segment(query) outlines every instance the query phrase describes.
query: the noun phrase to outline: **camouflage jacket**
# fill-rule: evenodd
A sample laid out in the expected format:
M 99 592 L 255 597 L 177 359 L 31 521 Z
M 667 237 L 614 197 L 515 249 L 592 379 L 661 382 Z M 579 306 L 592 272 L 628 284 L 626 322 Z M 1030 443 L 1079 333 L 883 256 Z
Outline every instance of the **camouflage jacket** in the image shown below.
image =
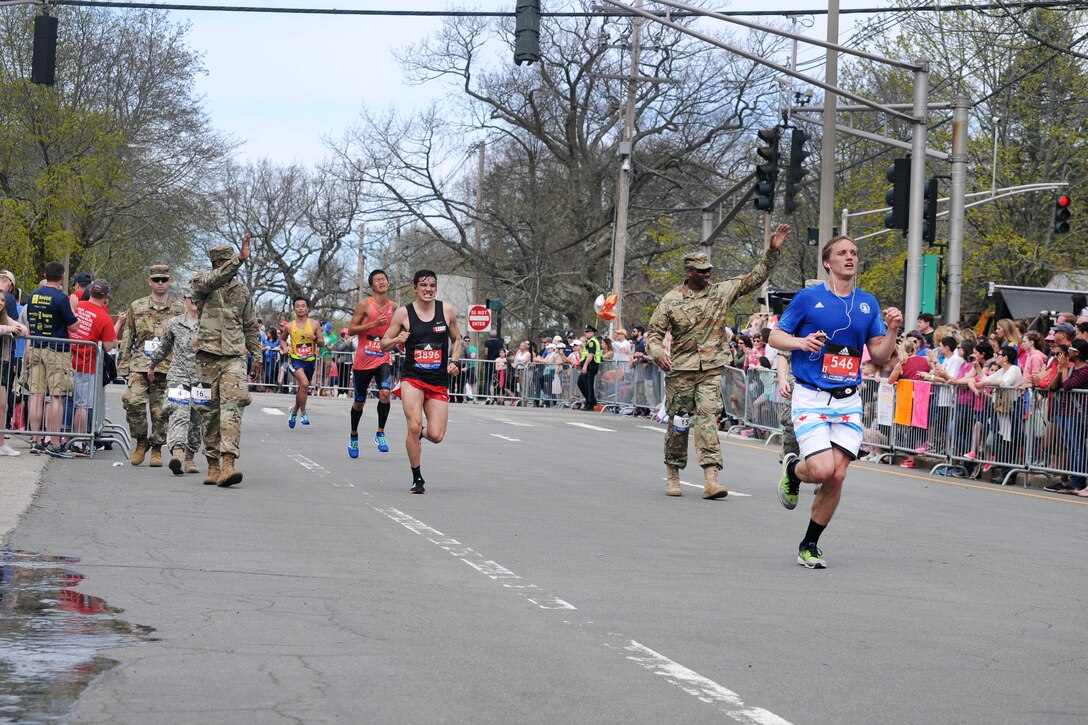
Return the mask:
M 781 254 L 780 250 L 768 249 L 753 270 L 745 275 L 709 285 L 704 290 L 694 291 L 684 284 L 666 293 L 652 315 L 646 334 L 646 349 L 649 356 L 656 361 L 664 356 L 663 339 L 669 331 L 672 335 L 670 356 L 673 371 L 695 371 L 723 367 L 732 360 L 725 331 L 729 307 L 737 299 L 759 286 L 766 280 Z
M 222 356 L 243 356 L 249 353 L 260 359 L 261 351 L 258 325 L 250 290 L 245 284 L 235 278 L 241 266 L 242 262 L 236 253 L 219 268 L 198 274 L 191 281 L 192 298 L 199 311 L 199 323 L 193 346 L 196 350 Z
M 151 368 L 151 357 L 161 343 L 167 320 L 185 311 L 181 302 L 172 300 L 162 304 L 157 303 L 149 296 L 134 301 L 128 309 L 118 357 L 118 375 L 125 377 L 132 373 L 147 373 Z M 166 372 L 161 367 L 156 372 Z M 160 359 L 169 360 L 169 356 Z
M 198 319 L 183 314 L 170 319 L 167 323 L 165 332 L 158 350 L 152 355 L 151 362 L 154 366 L 172 354 L 174 354 L 167 373 L 167 384 L 191 384 L 196 380 L 194 340 L 198 325 Z

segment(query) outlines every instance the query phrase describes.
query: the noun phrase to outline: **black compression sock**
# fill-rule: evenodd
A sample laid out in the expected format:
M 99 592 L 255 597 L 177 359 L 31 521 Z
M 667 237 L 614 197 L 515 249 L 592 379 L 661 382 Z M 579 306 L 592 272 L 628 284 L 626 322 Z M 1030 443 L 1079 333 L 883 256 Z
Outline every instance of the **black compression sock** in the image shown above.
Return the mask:
M 792 483 L 799 483 L 800 481 L 796 474 L 796 468 L 800 461 L 794 458 L 787 466 L 787 475 L 789 479 Z
M 800 548 L 815 547 L 818 545 L 818 541 L 822 533 L 826 527 L 825 525 L 821 525 L 810 519 L 808 529 L 804 540 L 801 544 Z
M 357 435 L 358 425 L 361 419 L 362 413 L 362 409 L 357 410 L 352 406 L 350 415 L 351 417 L 351 429 L 352 435 Z
M 391 404 L 378 402 L 377 404 L 378 426 L 378 430 L 384 430 L 391 408 Z
M 421 467 L 412 467 L 413 483 L 425 483 L 421 473 Z

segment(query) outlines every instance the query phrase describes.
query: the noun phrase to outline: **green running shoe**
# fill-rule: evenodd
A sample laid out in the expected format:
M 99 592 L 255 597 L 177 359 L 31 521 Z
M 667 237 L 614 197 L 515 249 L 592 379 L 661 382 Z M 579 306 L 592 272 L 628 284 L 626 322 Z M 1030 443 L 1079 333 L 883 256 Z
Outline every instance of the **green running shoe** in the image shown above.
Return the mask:
M 799 549 L 797 560 L 798 564 L 810 569 L 826 569 L 826 562 L 822 557 L 822 553 L 816 546 Z
M 796 482 L 791 482 L 788 473 L 788 469 L 791 462 L 798 460 L 798 455 L 791 453 L 787 453 L 783 458 L 780 481 L 778 487 L 778 496 L 781 504 L 788 510 L 792 510 L 796 508 L 798 501 L 799 484 Z

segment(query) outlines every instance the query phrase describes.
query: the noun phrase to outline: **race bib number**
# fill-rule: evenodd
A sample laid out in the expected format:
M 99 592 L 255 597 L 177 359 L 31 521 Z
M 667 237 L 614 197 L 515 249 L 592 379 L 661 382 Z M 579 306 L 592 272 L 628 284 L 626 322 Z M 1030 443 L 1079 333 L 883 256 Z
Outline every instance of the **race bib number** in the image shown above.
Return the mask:
M 822 363 L 821 378 L 833 383 L 852 383 L 856 381 L 859 374 L 861 362 L 861 351 L 845 346 L 835 346 L 825 350 Z
M 190 398 L 193 405 L 210 405 L 212 401 L 211 390 L 211 386 L 203 383 L 197 383 L 192 386 L 190 393 Z
M 442 363 L 442 349 L 433 349 L 428 347 L 414 350 L 414 356 L 415 367 L 422 370 L 440 370 Z
M 365 356 L 376 357 L 382 357 L 386 354 L 381 350 L 381 342 L 380 338 L 369 337 L 366 341 L 363 352 Z
M 168 400 L 176 404 L 183 405 L 188 405 L 191 397 L 190 386 L 187 385 L 169 386 L 167 393 Z
M 150 358 L 158 350 L 161 341 L 159 337 L 153 337 L 145 340 L 143 350 L 144 355 Z
M 314 355 L 314 343 L 299 343 L 296 347 L 295 353 L 298 358 L 308 358 Z

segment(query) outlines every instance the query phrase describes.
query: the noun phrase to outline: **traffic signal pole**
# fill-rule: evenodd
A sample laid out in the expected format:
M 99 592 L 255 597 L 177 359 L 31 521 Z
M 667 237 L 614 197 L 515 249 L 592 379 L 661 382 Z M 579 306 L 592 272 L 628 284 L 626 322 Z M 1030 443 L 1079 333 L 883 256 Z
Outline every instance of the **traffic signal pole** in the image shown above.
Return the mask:
M 923 241 L 923 216 L 927 130 L 928 65 L 926 61 L 918 60 L 914 78 L 914 99 L 912 134 L 912 159 L 910 181 L 910 197 L 908 214 L 906 284 L 903 313 L 904 317 L 903 324 L 911 330 L 921 312 L 921 301 Z
M 953 101 L 951 176 L 947 262 L 946 302 L 944 309 L 944 321 L 953 324 L 958 323 L 961 315 L 963 252 L 965 232 L 965 211 L 968 153 L 968 113 L 971 101 L 965 96 L 956 96 Z

